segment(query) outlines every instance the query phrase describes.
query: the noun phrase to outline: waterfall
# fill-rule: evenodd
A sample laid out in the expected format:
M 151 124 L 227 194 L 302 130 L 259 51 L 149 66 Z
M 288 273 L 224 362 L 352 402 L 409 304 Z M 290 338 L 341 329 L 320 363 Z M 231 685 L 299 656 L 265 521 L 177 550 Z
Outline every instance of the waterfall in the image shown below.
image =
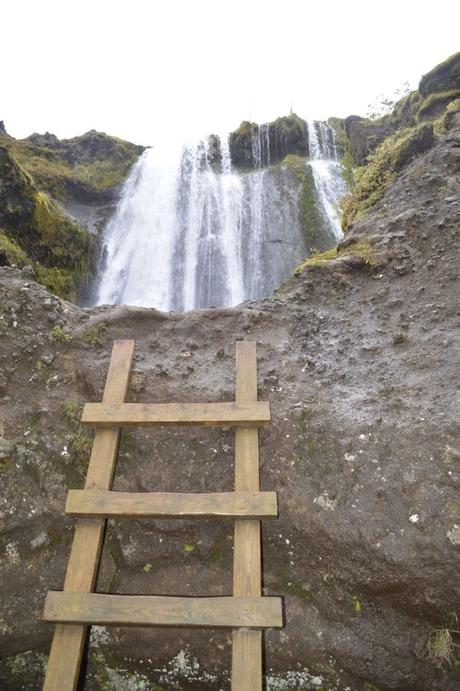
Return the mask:
M 170 143 L 144 151 L 125 184 L 117 210 L 105 229 L 100 271 L 94 298 L 95 304 L 129 304 L 144 307 L 154 307 L 166 311 L 185 311 L 198 308 L 235 306 L 244 300 L 269 296 L 308 254 L 306 232 L 299 215 L 300 184 L 287 165 L 272 165 L 270 154 L 270 126 L 251 126 L 253 169 L 245 172 L 237 171 L 232 167 L 228 136 L 220 136 L 217 147 L 202 140 L 173 149 Z M 335 205 L 339 192 L 339 167 L 333 131 L 323 123 L 317 123 L 318 129 L 308 126 L 313 176 L 324 221 L 321 232 L 330 239 L 339 236 L 339 227 Z M 332 236 L 329 225 L 335 229 Z
M 311 168 L 319 200 L 319 206 L 325 222 L 333 232 L 338 241 L 343 235 L 341 228 L 339 214 L 337 209 L 340 199 L 346 191 L 346 185 L 342 175 L 342 167 L 338 160 L 335 131 L 327 123 L 320 121 L 308 121 L 308 138 L 310 158 L 309 164 Z

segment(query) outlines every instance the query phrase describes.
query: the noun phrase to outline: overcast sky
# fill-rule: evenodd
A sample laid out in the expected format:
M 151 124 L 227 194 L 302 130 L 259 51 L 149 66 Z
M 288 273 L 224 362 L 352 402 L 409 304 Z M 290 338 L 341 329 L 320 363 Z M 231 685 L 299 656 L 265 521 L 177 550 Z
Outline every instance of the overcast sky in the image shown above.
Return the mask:
M 379 93 L 390 95 L 407 80 L 415 88 L 421 75 L 460 48 L 460 2 L 454 0 L 362 2 L 358 0 L 336 1 L 328 0 L 244 0 L 109 0 L 3 0 L 0 11 L 1 38 L 0 43 L 1 86 L 0 115 L 12 136 L 23 137 L 35 131 L 50 131 L 61 137 L 71 137 L 94 128 L 146 145 L 162 140 L 181 140 L 194 134 L 234 130 L 243 119 L 265 122 L 293 110 L 303 117 L 323 118 L 333 115 L 364 114 Z

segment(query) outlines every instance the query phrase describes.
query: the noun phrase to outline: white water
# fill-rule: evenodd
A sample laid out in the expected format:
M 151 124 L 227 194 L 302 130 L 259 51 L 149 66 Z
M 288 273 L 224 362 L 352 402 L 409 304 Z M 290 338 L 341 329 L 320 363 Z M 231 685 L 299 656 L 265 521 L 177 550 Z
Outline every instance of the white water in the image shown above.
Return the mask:
M 268 125 L 253 128 L 252 147 L 254 172 L 240 173 L 233 171 L 227 137 L 221 137 L 220 161 L 212 163 L 207 144 L 202 141 L 172 151 L 170 142 L 166 142 L 164 152 L 156 147 L 145 152 L 134 167 L 125 187 L 116 212 L 106 228 L 103 262 L 96 300 L 97 304 L 125 304 L 179 311 L 212 306 L 224 307 L 236 305 L 246 299 L 268 296 L 307 254 L 306 243 L 298 213 L 299 189 L 293 187 L 292 174 L 284 167 L 270 167 L 270 142 Z M 320 206 L 328 230 L 331 225 L 337 238 L 340 230 L 335 204 L 340 191 L 337 179 L 340 168 L 330 128 L 320 139 L 315 129 L 309 126 L 312 169 Z
M 335 131 L 323 121 L 307 121 L 310 159 L 309 164 L 312 170 L 314 180 L 324 221 L 328 224 L 338 241 L 343 237 L 338 209 L 338 203 L 346 191 L 346 185 L 342 175 L 342 167 L 338 160 Z

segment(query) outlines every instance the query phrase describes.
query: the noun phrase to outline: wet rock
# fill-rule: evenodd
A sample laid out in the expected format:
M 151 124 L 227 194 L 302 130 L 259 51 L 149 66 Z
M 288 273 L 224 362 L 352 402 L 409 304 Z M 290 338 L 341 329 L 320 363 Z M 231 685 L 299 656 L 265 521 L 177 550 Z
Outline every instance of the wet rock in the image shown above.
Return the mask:
M 48 534 L 44 531 L 40 532 L 35 538 L 30 541 L 30 546 L 32 550 L 35 550 L 45 546 L 50 543 L 49 542 L 49 538 Z
M 15 444 L 12 442 L 0 437 L 0 460 L 9 459 L 13 455 L 15 448 Z
M 101 400 L 113 339 L 134 338 L 143 386 L 132 382 L 127 401 L 221 401 L 234 399 L 234 342 L 242 337 L 257 340 L 259 398 L 271 401 L 272 425 L 260 431 L 261 486 L 279 493 L 279 520 L 263 522 L 264 593 L 285 596 L 286 628 L 265 634 L 267 675 L 272 688 L 330 688 L 447 691 L 458 689 L 458 666 L 439 668 L 426 653 L 431 632 L 451 626 L 451 613 L 458 609 L 458 451 L 460 444 L 454 397 L 459 366 L 452 343 L 458 324 L 458 205 L 445 199 L 459 195 L 457 173 L 458 144 L 453 130 L 407 164 L 365 221 L 355 221 L 347 242 L 371 233 L 381 241 L 382 269 L 332 261 L 287 280 L 275 297 L 232 309 L 169 315 L 123 307 L 82 310 L 68 303 L 61 322 L 72 340 L 52 344 L 44 299 L 54 300 L 19 270 L 0 267 L 0 303 L 7 317 L 0 324 L 0 363 L 8 378 L 8 400 L 0 399 L 1 442 L 6 463 L 0 463 L 0 579 L 2 590 L 0 688 L 40 689 L 44 665 L 36 664 L 24 683 L 17 672 L 27 651 L 48 651 L 53 628 L 38 618 L 47 589 L 62 589 L 74 523 L 63 514 L 68 487 L 83 487 L 92 437 L 78 422 L 83 402 Z M 232 592 L 232 526 L 230 522 L 156 521 L 109 521 L 98 587 L 108 592 L 204 595 Z M 96 631 L 97 655 L 89 655 L 87 686 L 92 691 L 138 673 L 147 686 L 202 691 L 227 688 L 231 657 L 228 632 L 123 629 Z M 117 491 L 213 492 L 233 489 L 234 434 L 227 429 L 175 428 L 123 430 L 114 486 Z M 107 324 L 103 348 L 89 348 L 79 335 L 101 321 Z M 41 353 L 56 352 L 52 370 L 36 366 Z M 407 263 L 412 270 L 399 272 L 392 269 Z
M 49 353 L 41 356 L 40 359 L 41 362 L 48 366 L 52 364 L 54 362 L 55 358 L 55 354 L 53 353 Z

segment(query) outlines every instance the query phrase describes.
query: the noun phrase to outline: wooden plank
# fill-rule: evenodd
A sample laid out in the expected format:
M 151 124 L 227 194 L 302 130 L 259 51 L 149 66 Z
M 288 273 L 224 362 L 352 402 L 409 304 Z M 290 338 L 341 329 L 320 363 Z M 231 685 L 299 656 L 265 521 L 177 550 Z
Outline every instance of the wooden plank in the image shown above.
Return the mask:
M 254 402 L 199 403 L 175 403 L 155 404 L 133 403 L 110 404 L 104 403 L 87 403 L 84 408 L 82 418 L 82 423 L 97 427 L 128 426 L 200 425 L 209 426 L 239 426 L 250 427 L 267 425 L 270 420 L 269 402 Z
M 276 492 L 180 493 L 137 493 L 97 490 L 69 490 L 65 512 L 73 516 L 135 518 L 143 517 L 174 518 L 198 518 L 202 517 L 215 518 L 276 518 L 278 513 Z
M 76 687 L 87 629 L 86 625 L 70 625 L 58 624 L 55 628 L 46 674 L 43 691 L 73 691 Z M 94 587 L 99 563 L 105 520 L 90 520 L 82 519 L 77 523 L 64 586 L 64 590 L 90 592 Z M 110 489 L 116 464 L 120 431 L 116 429 L 104 429 L 96 431 L 85 485 L 86 489 L 96 488 L 103 489 Z M 134 348 L 134 340 L 114 341 L 103 397 L 104 402 L 123 402 L 128 387 Z
M 101 625 L 138 626 L 160 626 L 231 628 L 236 626 L 269 628 L 282 626 L 282 609 L 281 598 L 273 597 L 244 597 L 240 598 L 230 597 L 183 597 L 105 594 L 49 591 L 45 602 L 44 617 L 47 621 Z
M 257 597 L 261 595 L 261 566 L 260 523 L 256 520 L 241 521 L 237 520 L 234 527 L 234 547 L 233 592 L 234 596 L 253 596 Z M 232 691 L 262 691 L 262 631 L 234 630 L 232 652 Z M 259 446 L 257 429 L 240 428 L 235 431 L 235 491 L 259 491 Z M 239 341 L 236 345 L 236 402 L 257 401 L 257 363 L 255 342 Z

